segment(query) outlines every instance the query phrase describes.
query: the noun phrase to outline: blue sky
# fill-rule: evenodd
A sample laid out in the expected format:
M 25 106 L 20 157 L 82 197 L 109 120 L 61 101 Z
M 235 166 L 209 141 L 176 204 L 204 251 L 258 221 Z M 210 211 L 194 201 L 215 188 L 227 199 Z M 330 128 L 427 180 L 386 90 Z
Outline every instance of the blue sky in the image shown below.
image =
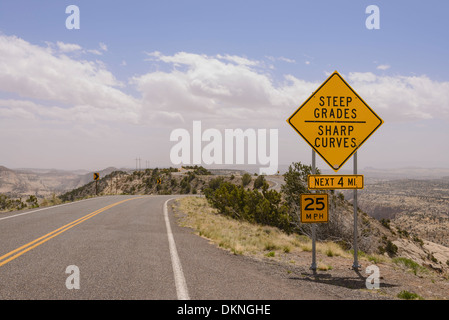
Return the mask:
M 95 169 L 110 166 L 133 166 L 136 155 L 158 166 L 169 165 L 170 133 L 175 128 L 191 129 L 193 120 L 203 120 L 205 126 L 222 129 L 227 127 L 274 128 L 279 129 L 279 163 L 286 164 L 296 161 L 310 162 L 310 149 L 285 121 L 334 70 L 338 70 L 371 107 L 384 119 L 385 123 L 359 151 L 360 167 L 449 166 L 449 148 L 444 146 L 449 134 L 448 67 L 449 48 L 448 3 L 444 1 L 155 1 L 5 1 L 0 2 L 0 35 L 7 47 L 0 59 L 3 65 L 0 76 L 0 132 L 6 139 L 9 152 L 0 163 L 8 167 L 51 167 L 63 169 Z M 366 7 L 373 4 L 380 8 L 380 30 L 369 30 L 365 27 Z M 73 3 L 80 8 L 80 30 L 67 30 L 65 8 Z
M 8 35 L 16 35 L 36 44 L 52 41 L 61 41 L 80 44 L 84 47 L 97 47 L 99 42 L 106 43 L 111 52 L 105 59 L 112 68 L 123 60 L 136 61 L 140 67 L 144 52 L 159 51 L 168 54 L 184 51 L 213 55 L 219 53 L 225 53 L 246 56 L 256 60 L 267 56 L 285 56 L 300 62 L 313 59 L 313 65 L 309 68 L 295 68 L 301 75 L 305 73 L 319 81 L 321 75 L 315 75 L 317 68 L 336 67 L 342 71 L 372 71 L 376 62 L 394 64 L 394 72 L 405 74 L 431 74 L 439 80 L 448 79 L 445 58 L 449 53 L 447 42 L 449 31 L 446 18 L 449 4 L 444 1 L 312 1 L 260 1 L 57 1 L 3 1 L 0 5 L 0 16 L 2 32 Z M 72 3 L 78 5 L 81 12 L 81 29 L 69 31 L 65 27 L 65 8 Z M 381 15 L 381 29 L 373 31 L 365 29 L 365 8 L 371 4 L 379 5 Z M 139 72 L 137 65 L 133 71 Z

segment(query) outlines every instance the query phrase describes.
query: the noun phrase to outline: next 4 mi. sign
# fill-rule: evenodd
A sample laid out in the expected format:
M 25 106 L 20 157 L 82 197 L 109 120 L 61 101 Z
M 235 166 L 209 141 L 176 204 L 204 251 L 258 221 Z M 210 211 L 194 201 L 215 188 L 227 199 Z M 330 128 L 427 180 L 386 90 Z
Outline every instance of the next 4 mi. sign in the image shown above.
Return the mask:
M 378 128 L 382 125 L 383 121 L 359 96 L 339 74 L 336 70 L 295 112 L 287 121 L 323 159 L 334 171 L 338 171 L 344 164 L 356 151 L 374 132 Z

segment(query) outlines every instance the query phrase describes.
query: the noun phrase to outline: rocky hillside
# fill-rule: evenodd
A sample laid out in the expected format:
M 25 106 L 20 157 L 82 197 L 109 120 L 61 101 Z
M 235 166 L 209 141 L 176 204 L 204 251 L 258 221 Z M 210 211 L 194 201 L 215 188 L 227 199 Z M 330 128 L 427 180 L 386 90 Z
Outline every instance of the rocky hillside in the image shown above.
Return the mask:
M 449 247 L 449 178 L 425 180 L 405 179 L 381 182 L 367 185 L 364 190 L 359 191 L 358 202 L 359 207 L 373 217 L 379 220 L 384 219 L 389 219 L 401 229 L 405 230 L 409 233 L 447 247 Z
M 194 195 L 202 193 L 202 189 L 207 186 L 210 180 L 219 176 L 236 183 L 241 183 L 244 172 L 235 172 L 228 174 L 222 171 L 213 173 L 201 167 L 192 167 L 179 169 L 174 168 L 152 169 L 131 172 L 119 171 L 115 171 L 103 176 L 96 182 L 92 180 L 85 185 L 60 195 L 60 198 L 64 201 L 71 201 L 82 198 L 95 195 L 105 195 L 124 194 L 147 195 L 156 194 L 162 195 L 175 194 L 190 194 Z M 253 183 L 251 178 L 249 186 Z

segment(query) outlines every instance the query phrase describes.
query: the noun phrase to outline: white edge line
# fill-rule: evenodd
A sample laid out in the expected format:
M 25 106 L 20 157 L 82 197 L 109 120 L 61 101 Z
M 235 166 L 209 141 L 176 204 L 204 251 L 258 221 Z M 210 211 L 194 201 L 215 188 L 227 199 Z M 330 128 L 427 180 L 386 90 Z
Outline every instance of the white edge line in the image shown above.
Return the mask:
M 4 220 L 6 219 L 13 218 L 24 215 L 50 209 L 59 207 L 73 204 L 90 200 L 95 199 L 99 199 L 97 198 L 91 198 L 87 199 L 79 200 L 78 201 L 67 203 L 42 208 L 35 210 L 30 211 L 17 214 L 5 217 L 0 218 L 0 220 Z
M 167 200 L 164 204 L 163 209 L 167 232 L 171 259 L 174 275 L 176 289 L 178 300 L 190 300 L 189 296 L 186 281 L 184 275 L 179 257 L 177 252 L 176 245 L 174 240 L 172 231 L 169 220 L 168 213 L 167 203 L 175 198 L 172 198 Z

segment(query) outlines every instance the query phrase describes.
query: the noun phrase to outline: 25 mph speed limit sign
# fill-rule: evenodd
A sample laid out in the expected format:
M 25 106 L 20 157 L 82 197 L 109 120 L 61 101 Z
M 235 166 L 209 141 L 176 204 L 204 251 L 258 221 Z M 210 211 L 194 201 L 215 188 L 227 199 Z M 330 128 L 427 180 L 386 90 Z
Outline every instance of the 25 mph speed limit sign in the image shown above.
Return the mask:
M 317 193 L 313 194 L 301 194 L 300 197 L 301 219 L 301 223 L 327 223 L 329 214 L 328 213 L 328 194 L 322 194 Z

